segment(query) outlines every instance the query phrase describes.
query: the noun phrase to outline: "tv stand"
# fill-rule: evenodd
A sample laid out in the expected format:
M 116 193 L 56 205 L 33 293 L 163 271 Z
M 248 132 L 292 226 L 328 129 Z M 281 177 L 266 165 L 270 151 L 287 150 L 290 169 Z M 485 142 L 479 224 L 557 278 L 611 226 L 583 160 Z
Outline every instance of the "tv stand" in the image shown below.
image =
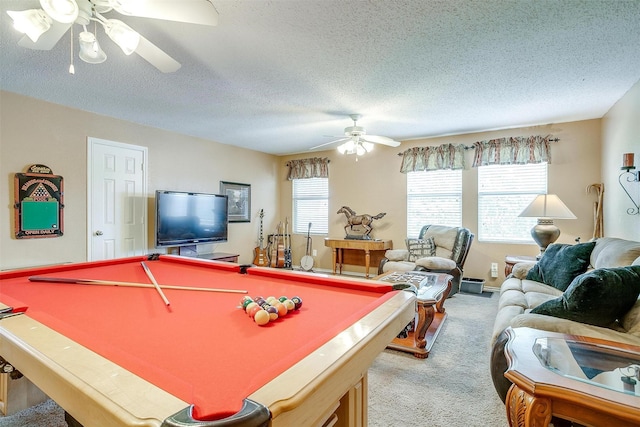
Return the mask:
M 239 255 L 230 253 L 216 252 L 218 253 L 210 253 L 198 254 L 198 258 L 214 260 L 228 262 L 232 262 L 237 263 Z
M 239 254 L 226 253 L 222 252 L 206 253 L 197 253 L 197 245 L 190 245 L 188 246 L 182 246 L 178 248 L 178 254 L 181 256 L 198 258 L 214 260 L 228 262 L 238 262 Z

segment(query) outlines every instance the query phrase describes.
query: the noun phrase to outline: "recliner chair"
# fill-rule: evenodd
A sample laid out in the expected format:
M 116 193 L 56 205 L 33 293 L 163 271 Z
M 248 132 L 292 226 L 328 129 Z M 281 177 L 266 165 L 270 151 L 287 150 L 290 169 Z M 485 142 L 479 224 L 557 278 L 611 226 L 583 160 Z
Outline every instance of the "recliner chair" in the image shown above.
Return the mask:
M 437 225 L 424 225 L 421 230 L 418 239 L 406 239 L 407 249 L 400 249 L 388 250 L 379 265 L 378 274 L 394 271 L 405 271 L 418 270 L 449 274 L 453 276 L 451 291 L 449 295 L 453 295 L 459 291 L 464 266 L 474 235 L 469 229 L 462 227 L 453 227 Z

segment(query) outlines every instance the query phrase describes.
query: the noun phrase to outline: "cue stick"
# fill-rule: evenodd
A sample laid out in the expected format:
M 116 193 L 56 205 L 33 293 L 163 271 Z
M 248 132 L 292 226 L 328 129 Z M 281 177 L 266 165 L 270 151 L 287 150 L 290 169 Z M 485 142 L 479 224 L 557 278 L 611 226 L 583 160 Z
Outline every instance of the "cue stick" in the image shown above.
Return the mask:
M 146 262 L 141 262 L 142 267 L 148 277 L 163 300 L 167 307 L 171 304 L 160 287 L 150 270 L 145 263 Z
M 132 282 L 124 282 L 100 280 L 88 279 L 64 278 L 60 278 L 40 276 L 30 276 L 29 281 L 40 282 L 67 283 L 75 284 L 92 285 L 119 286 L 124 287 L 153 288 L 154 286 L 150 284 Z M 163 285 L 159 285 L 163 289 L 184 290 L 210 292 L 235 293 L 240 293 L 247 294 L 249 291 L 243 290 L 208 288 L 183 286 Z

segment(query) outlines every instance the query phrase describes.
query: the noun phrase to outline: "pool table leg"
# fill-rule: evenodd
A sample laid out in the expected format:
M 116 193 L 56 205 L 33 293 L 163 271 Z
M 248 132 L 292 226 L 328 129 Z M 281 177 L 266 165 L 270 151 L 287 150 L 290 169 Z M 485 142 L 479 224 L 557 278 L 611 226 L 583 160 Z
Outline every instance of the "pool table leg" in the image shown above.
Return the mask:
M 67 412 L 65 410 L 65 422 L 67 423 L 68 427 L 83 427 L 81 423 L 80 423 Z

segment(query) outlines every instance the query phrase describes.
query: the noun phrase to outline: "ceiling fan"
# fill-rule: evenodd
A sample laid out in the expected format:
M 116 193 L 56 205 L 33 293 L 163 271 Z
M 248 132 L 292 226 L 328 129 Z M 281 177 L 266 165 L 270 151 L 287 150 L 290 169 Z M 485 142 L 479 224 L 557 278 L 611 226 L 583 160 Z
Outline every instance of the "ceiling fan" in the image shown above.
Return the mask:
M 336 137 L 338 139 L 310 148 L 313 150 L 333 144 L 343 142 L 337 149 L 342 154 L 356 154 L 359 156 L 371 151 L 375 144 L 380 144 L 395 147 L 399 146 L 400 142 L 387 137 L 375 135 L 367 135 L 365 130 L 362 126 L 357 126 L 357 122 L 362 116 L 358 114 L 351 114 L 350 117 L 353 121 L 353 126 L 346 127 L 344 130 L 344 136 Z
M 51 50 L 71 27 L 74 23 L 83 26 L 83 31 L 79 33 L 80 58 L 87 63 L 100 63 L 106 61 L 106 55 L 99 46 L 95 33 L 87 31 L 87 26 L 92 22 L 99 24 L 104 28 L 106 35 L 110 38 L 128 55 L 135 52 L 163 73 L 176 72 L 182 65 L 119 19 L 108 18 L 102 15 L 114 11 L 123 15 L 165 20 L 212 26 L 218 25 L 218 14 L 211 2 L 207 0 L 39 0 L 41 8 L 21 11 L 6 11 L 14 21 L 14 27 L 26 35 L 17 42 L 22 47 L 38 50 Z

